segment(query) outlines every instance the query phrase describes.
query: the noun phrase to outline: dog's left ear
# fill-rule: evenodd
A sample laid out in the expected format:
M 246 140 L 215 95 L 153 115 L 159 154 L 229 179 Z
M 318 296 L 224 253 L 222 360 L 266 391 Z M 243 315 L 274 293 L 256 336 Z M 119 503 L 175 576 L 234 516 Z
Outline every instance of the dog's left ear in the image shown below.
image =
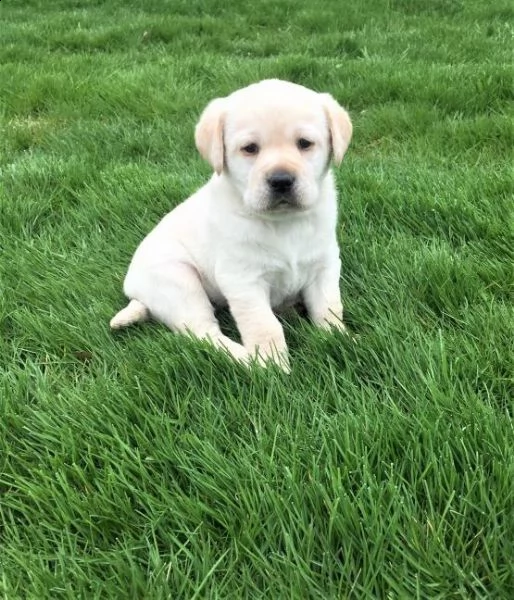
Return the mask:
M 197 125 L 195 131 L 195 140 L 197 148 L 203 158 L 211 164 L 217 174 L 219 174 L 223 171 L 224 163 L 224 148 L 223 133 L 225 113 L 225 98 L 219 98 L 210 102 L 203 112 Z
M 330 132 L 332 148 L 333 160 L 336 165 L 340 164 L 349 145 L 351 140 L 353 127 L 348 113 L 338 103 L 330 94 L 321 94 L 324 108 L 326 113 Z

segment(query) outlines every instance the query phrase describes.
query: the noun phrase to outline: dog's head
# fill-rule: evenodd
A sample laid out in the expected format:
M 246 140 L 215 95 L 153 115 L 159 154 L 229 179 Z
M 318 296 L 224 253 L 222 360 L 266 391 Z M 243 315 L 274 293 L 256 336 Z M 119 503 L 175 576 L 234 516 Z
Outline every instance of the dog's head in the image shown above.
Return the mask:
M 247 209 L 253 212 L 278 212 L 309 209 L 320 195 L 320 188 L 329 168 L 331 157 L 336 165 L 341 162 L 352 137 L 352 125 L 347 112 L 328 94 L 320 94 L 299 85 L 279 80 L 265 80 L 235 92 L 229 96 L 212 101 L 204 111 L 197 126 L 195 138 L 198 150 L 218 174 L 225 173 L 239 191 Z

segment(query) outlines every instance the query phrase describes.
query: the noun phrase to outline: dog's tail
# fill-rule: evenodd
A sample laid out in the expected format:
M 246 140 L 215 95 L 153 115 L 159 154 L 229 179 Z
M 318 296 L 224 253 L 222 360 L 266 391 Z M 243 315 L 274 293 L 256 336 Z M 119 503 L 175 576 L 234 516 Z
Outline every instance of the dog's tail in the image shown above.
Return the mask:
M 137 300 L 132 299 L 127 306 L 120 311 L 111 319 L 110 324 L 111 329 L 119 329 L 147 319 L 149 318 L 150 314 L 146 306 Z

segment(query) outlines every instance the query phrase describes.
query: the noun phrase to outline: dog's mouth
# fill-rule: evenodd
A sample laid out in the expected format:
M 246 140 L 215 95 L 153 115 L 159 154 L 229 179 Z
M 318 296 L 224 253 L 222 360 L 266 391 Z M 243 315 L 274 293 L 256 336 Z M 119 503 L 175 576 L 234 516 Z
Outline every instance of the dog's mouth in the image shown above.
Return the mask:
M 273 212 L 280 211 L 288 211 L 301 210 L 301 206 L 299 202 L 298 198 L 296 194 L 291 191 L 286 193 L 273 193 L 270 197 L 268 201 L 268 210 Z

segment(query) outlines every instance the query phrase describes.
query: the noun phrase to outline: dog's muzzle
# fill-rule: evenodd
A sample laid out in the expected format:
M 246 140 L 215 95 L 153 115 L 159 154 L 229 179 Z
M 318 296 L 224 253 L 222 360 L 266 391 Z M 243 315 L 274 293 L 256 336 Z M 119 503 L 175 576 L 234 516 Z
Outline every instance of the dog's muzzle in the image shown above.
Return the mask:
M 266 181 L 270 191 L 269 208 L 292 208 L 297 207 L 298 203 L 294 190 L 296 179 L 295 175 L 287 171 L 280 170 L 272 173 L 268 176 Z

